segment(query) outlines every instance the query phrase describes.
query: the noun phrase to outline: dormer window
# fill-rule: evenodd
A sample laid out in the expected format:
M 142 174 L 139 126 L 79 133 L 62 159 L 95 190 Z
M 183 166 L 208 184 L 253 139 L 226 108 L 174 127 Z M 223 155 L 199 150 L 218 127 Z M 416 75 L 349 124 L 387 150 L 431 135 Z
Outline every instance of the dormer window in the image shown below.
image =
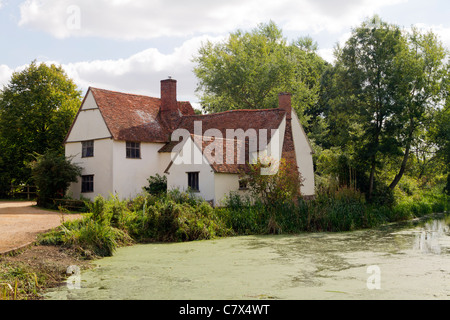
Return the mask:
M 92 140 L 90 141 L 86 141 L 82 142 L 82 158 L 94 157 L 94 141 Z
M 140 143 L 138 142 L 126 142 L 126 158 L 131 159 L 140 159 L 141 157 Z

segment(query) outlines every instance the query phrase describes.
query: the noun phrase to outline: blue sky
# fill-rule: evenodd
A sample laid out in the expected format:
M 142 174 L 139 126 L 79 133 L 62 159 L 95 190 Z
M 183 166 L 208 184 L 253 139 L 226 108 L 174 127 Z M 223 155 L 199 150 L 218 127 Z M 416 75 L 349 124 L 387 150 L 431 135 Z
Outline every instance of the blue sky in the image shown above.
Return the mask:
M 290 40 L 309 35 L 319 44 L 319 54 L 331 61 L 334 46 L 347 40 L 353 27 L 357 27 L 364 19 L 378 13 L 383 20 L 408 28 L 414 25 L 426 30 L 431 29 L 439 35 L 446 46 L 450 48 L 450 2 L 445 0 L 377 0 L 281 0 L 273 1 L 251 0 L 84 0 L 0 0 L 0 35 L 2 46 L 0 53 L 0 86 L 7 84 L 13 71 L 21 71 L 32 61 L 61 64 L 68 74 L 84 92 L 90 86 L 159 97 L 159 81 L 170 75 L 178 80 L 178 90 L 179 100 L 188 100 L 195 104 L 198 99 L 195 94 L 197 80 L 192 71 L 192 58 L 204 41 L 222 41 L 229 33 L 238 29 L 249 30 L 272 19 L 284 31 L 284 35 Z

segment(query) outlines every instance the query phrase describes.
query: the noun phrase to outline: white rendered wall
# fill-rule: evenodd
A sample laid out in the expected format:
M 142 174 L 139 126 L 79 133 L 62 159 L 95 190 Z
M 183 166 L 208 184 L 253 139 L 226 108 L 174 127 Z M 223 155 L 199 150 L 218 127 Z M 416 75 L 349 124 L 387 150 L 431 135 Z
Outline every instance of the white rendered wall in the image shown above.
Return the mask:
M 111 135 L 107 127 L 92 95 L 93 94 L 89 92 L 81 108 L 73 125 L 69 135 L 66 142 L 75 142 L 91 140 L 98 139 L 110 138 Z
M 215 206 L 222 206 L 226 197 L 229 196 L 230 192 L 238 192 L 238 194 L 243 195 L 247 192 L 243 190 L 239 190 L 239 174 L 235 174 L 215 173 Z
M 94 193 L 81 193 L 81 178 L 79 178 L 78 182 L 70 185 L 68 192 L 69 195 L 76 199 L 80 199 L 80 196 L 93 200 L 99 193 L 106 197 L 113 191 L 113 174 L 113 159 L 112 155 L 113 143 L 112 139 L 94 140 L 94 157 L 84 158 L 81 157 L 82 147 L 82 142 L 67 143 L 65 147 L 65 153 L 67 157 L 73 157 L 72 163 L 76 164 L 82 167 L 82 175 L 94 175 Z
M 175 153 L 171 153 L 165 152 L 167 153 L 158 153 L 159 159 L 159 173 L 161 176 L 166 174 L 164 173 L 165 171 L 168 167 L 172 159 L 175 155 Z
M 167 176 L 168 182 L 168 189 L 178 189 L 181 191 L 188 191 L 188 172 L 199 172 L 199 192 L 195 194 L 207 201 L 215 200 L 215 191 L 214 174 L 213 170 L 201 153 L 200 149 L 195 145 L 191 139 L 187 139 L 182 148 L 182 149 L 175 159 L 180 164 L 172 163 Z M 201 164 L 195 164 L 193 159 L 202 159 Z
M 130 159 L 126 158 L 126 141 L 114 141 L 113 146 L 113 169 L 112 173 L 114 177 L 113 186 L 113 193 L 123 199 L 130 199 L 135 197 L 142 192 L 142 188 L 148 185 L 148 178 L 157 174 L 163 175 L 162 167 L 159 150 L 161 149 L 164 144 L 160 143 L 141 143 L 141 159 Z

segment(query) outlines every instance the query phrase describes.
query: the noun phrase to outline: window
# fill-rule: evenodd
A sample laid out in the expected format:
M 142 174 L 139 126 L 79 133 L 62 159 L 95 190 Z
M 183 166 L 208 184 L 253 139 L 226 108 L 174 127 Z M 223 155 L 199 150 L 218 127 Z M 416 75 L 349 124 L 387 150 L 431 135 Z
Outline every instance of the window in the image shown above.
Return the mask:
M 139 142 L 126 142 L 126 158 L 135 159 L 141 159 L 140 144 Z
M 89 157 L 93 157 L 94 155 L 94 141 L 84 141 L 86 142 L 82 142 L 82 157 L 84 158 Z
M 82 188 L 81 192 L 84 193 L 92 193 L 94 190 L 94 175 L 86 175 L 82 176 Z
M 188 187 L 193 191 L 199 191 L 199 172 L 188 172 Z

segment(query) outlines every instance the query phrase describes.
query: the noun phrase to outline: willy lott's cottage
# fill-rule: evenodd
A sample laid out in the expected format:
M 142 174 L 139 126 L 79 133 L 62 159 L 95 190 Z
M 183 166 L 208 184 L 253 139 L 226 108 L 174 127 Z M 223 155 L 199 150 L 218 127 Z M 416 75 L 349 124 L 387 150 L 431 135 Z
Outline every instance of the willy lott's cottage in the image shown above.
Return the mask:
M 142 192 L 142 187 L 148 185 L 148 178 L 157 174 L 167 176 L 168 188 L 190 189 L 197 192 L 199 196 L 218 205 L 232 191 L 241 192 L 240 177 L 239 173 L 244 163 L 237 160 L 242 155 L 246 155 L 245 161 L 264 155 L 282 157 L 296 164 L 303 179 L 301 194 L 305 196 L 314 196 L 314 177 L 312 155 L 312 148 L 295 112 L 291 107 L 291 94 L 279 94 L 279 108 L 256 110 L 237 110 L 205 115 L 196 115 L 190 103 L 177 101 L 176 79 L 161 80 L 161 98 L 116 92 L 93 88 L 89 88 L 65 140 L 65 154 L 83 168 L 81 179 L 69 187 L 69 194 L 76 198 L 82 196 L 92 200 L 98 195 L 104 196 L 117 195 L 123 198 L 131 198 Z M 256 144 L 248 143 L 252 132 L 257 134 Z M 248 139 L 241 143 L 235 137 L 242 133 Z M 172 139 L 175 135 L 181 139 Z

